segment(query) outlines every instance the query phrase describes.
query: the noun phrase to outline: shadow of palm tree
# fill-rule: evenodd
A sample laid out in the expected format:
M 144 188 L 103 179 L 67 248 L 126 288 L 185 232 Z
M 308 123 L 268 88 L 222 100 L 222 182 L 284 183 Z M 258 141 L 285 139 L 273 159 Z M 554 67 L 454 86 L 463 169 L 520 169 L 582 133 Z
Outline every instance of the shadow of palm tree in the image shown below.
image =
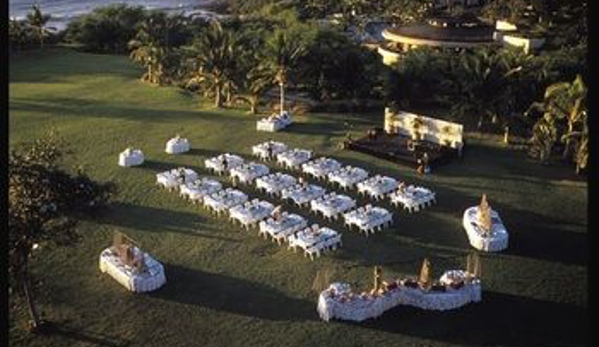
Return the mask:
M 169 278 L 168 284 L 160 290 L 149 295 L 160 299 L 205 307 L 218 311 L 223 311 L 263 319 L 277 321 L 294 321 L 313 320 L 317 319 L 314 303 L 301 299 L 291 298 L 274 288 L 258 283 L 243 279 L 230 277 L 218 274 L 205 272 L 171 264 L 165 264 L 165 270 Z

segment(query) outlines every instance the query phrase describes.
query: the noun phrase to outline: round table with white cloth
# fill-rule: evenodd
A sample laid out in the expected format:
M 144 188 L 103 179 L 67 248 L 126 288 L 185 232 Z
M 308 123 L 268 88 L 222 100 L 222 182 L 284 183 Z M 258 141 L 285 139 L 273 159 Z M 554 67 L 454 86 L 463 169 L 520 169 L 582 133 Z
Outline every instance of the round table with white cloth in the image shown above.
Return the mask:
M 250 183 L 255 179 L 259 177 L 263 176 L 269 173 L 269 168 L 265 165 L 253 162 L 249 162 L 235 167 L 230 170 L 230 176 L 233 178 L 237 178 L 240 182 L 245 184 Z
M 352 188 L 354 185 L 367 179 L 369 175 L 367 171 L 358 167 L 346 166 L 328 174 L 328 178 L 329 182 L 338 184 L 341 188 L 346 189 Z
M 156 174 L 157 184 L 169 189 L 176 189 L 180 187 L 180 185 L 193 182 L 198 179 L 198 174 L 194 170 L 186 168 L 178 168 Z
M 173 138 L 168 141 L 167 140 L 165 151 L 170 154 L 177 154 L 184 153 L 189 151 L 191 147 L 190 142 L 188 139 L 179 137 L 178 136 L 174 138 Z
M 227 189 L 205 196 L 203 201 L 205 206 L 218 214 L 228 210 L 233 207 L 240 204 L 244 203 L 248 200 L 248 196 L 241 191 L 231 188 L 227 188 Z
M 287 151 L 288 147 L 283 143 L 275 141 L 268 141 L 261 143 L 252 147 L 252 154 L 264 160 L 271 159 L 270 155 L 271 156 L 275 156 L 280 153 Z
M 495 252 L 507 249 L 509 236 L 505 227 L 497 212 L 493 210 L 491 212 L 491 217 L 492 225 L 491 232 L 487 235 L 479 224 L 478 217 L 477 219 L 478 206 L 469 207 L 464 213 L 463 220 L 463 226 L 467 233 L 471 245 L 475 248 L 482 251 Z
M 294 149 L 290 150 L 277 154 L 277 162 L 282 165 L 289 169 L 295 168 L 308 161 L 312 156 L 312 152 L 308 150 L 300 149 Z
M 240 156 L 233 154 L 225 153 L 218 156 L 206 159 L 204 163 L 206 168 L 218 174 L 221 174 L 227 172 L 231 169 L 243 164 L 245 160 Z M 226 167 L 224 166 L 226 162 Z
M 143 252 L 136 247 L 134 247 L 134 252 L 138 254 L 142 252 L 146 266 L 145 271 L 139 272 L 134 268 L 123 263 L 118 255 L 113 250 L 111 246 L 100 253 L 99 268 L 102 273 L 106 273 L 115 279 L 119 283 L 132 292 L 146 292 L 153 291 L 163 286 L 166 282 L 165 274 L 163 265 L 156 260 L 147 253 Z
M 361 182 L 357 184 L 358 192 L 361 193 L 366 194 L 373 198 L 378 199 L 391 192 L 396 189 L 399 183 L 394 179 L 390 177 L 386 176 L 376 175 Z
M 266 218 L 270 215 L 274 208 L 273 204 L 267 201 L 262 201 L 258 199 L 253 199 L 252 201 L 248 201 L 242 204 L 237 205 L 229 209 L 230 219 L 239 221 L 238 222 L 246 228 L 257 223 Z
M 118 165 L 124 167 L 129 167 L 141 165 L 144 161 L 144 157 L 143 152 L 139 149 L 134 149 L 128 148 L 119 154 L 119 158 Z
M 323 217 L 328 219 L 337 218 L 340 214 L 345 212 L 355 207 L 356 205 L 356 201 L 348 196 L 339 194 L 339 195 L 334 192 L 324 195 L 311 201 L 310 202 L 311 209 L 315 212 L 320 213 Z
M 210 178 L 204 177 L 196 180 L 195 181 L 180 185 L 179 192 L 180 190 L 180 195 L 194 202 L 201 202 L 204 197 L 208 195 L 212 194 L 222 189 L 222 185 L 220 182 Z
M 317 179 L 322 179 L 327 177 L 327 174 L 340 168 L 341 168 L 341 163 L 336 160 L 329 158 L 323 157 L 318 158 L 302 164 L 302 171 L 307 174 L 308 174 Z
M 255 184 L 257 189 L 263 191 L 268 194 L 273 195 L 279 194 L 283 189 L 290 187 L 298 183 L 297 182 L 296 178 L 290 175 L 281 172 L 277 172 L 269 175 L 262 176 L 256 179 Z
M 296 184 L 296 185 L 286 188 L 281 191 L 281 197 L 284 199 L 289 199 L 293 201 L 297 206 L 301 206 L 306 204 L 315 199 L 325 194 L 326 190 L 322 187 L 316 185 L 310 184 L 303 185 L 301 184 Z

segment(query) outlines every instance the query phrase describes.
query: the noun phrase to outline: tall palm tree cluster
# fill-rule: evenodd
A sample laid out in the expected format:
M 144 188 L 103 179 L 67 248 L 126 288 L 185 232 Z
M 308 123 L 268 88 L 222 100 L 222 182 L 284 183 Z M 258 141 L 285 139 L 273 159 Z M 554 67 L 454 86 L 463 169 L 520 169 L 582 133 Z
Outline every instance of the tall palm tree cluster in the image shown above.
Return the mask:
M 49 14 L 44 14 L 38 4 L 33 4 L 32 9 L 27 15 L 25 20 L 9 19 L 9 48 L 12 50 L 18 50 L 24 45 L 37 41 L 40 48 L 44 47 L 45 39 L 49 37 L 57 28 L 47 26 L 47 24 L 51 18 Z
M 290 70 L 296 67 L 296 63 L 306 52 L 305 46 L 298 40 L 291 39 L 286 31 L 278 31 L 269 39 L 259 42 L 245 35 L 214 21 L 198 33 L 190 44 L 176 49 L 182 58 L 177 63 L 183 71 L 184 88 L 198 91 L 202 96 L 213 98 L 215 107 L 219 108 L 235 99 L 247 102 L 250 106 L 250 111 L 253 115 L 258 112 L 258 106 L 262 95 L 277 84 L 280 89 L 280 109 L 284 111 L 285 89 L 288 82 Z M 159 25 L 151 18 L 143 22 L 135 39 L 130 42 L 132 59 L 144 66 L 146 70 L 141 80 L 154 84 L 160 84 L 165 77 L 164 64 L 165 57 L 174 51 L 165 41 L 165 29 L 169 17 L 164 17 Z
M 562 146 L 562 159 L 568 161 L 573 160 L 576 165 L 576 172 L 579 173 L 587 167 L 588 155 L 589 130 L 587 120 L 587 106 L 586 101 L 587 89 L 582 77 L 578 75 L 572 82 L 561 82 L 550 85 L 546 90 L 543 101 L 533 103 L 527 114 L 531 114 L 534 110 L 539 111 L 543 114 L 534 125 L 531 140 L 531 152 L 543 162 L 547 161 L 558 144 Z

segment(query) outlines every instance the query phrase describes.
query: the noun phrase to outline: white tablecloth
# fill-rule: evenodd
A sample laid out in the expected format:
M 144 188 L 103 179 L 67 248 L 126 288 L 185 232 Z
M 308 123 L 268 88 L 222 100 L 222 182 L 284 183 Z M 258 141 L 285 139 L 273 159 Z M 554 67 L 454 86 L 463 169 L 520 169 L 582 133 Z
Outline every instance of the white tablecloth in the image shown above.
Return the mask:
M 248 163 L 240 165 L 235 167 L 230 170 L 231 177 L 239 179 L 240 182 L 245 183 L 251 183 L 255 179 L 259 177 L 263 176 L 269 173 L 269 168 L 265 165 L 253 162 Z
M 120 153 L 119 158 L 118 165 L 124 167 L 129 167 L 141 165 L 144 161 L 144 156 L 142 151 L 138 149 L 127 149 Z
M 289 248 L 295 249 L 299 247 L 312 258 L 313 255 L 320 256 L 321 252 L 328 250 L 330 248 L 335 248 L 341 244 L 341 234 L 336 231 L 326 227 L 318 227 L 315 229 L 314 226 L 306 228 L 292 235 L 288 236 Z
M 262 190 L 269 194 L 278 194 L 284 189 L 292 186 L 296 184 L 297 180 L 292 176 L 282 173 L 279 172 L 263 176 L 256 179 L 255 184 L 257 189 Z
M 202 178 L 195 181 L 181 185 L 180 186 L 180 195 L 189 199 L 193 201 L 202 201 L 205 196 L 215 193 L 222 189 L 222 184 L 215 180 L 205 177 Z
M 205 160 L 205 167 L 210 170 L 216 173 L 221 174 L 244 163 L 244 159 L 237 155 L 227 153 L 211 158 Z M 224 167 L 225 160 L 226 158 L 227 168 Z
M 326 190 L 320 186 L 308 184 L 309 185 L 304 186 L 301 184 L 297 184 L 281 191 L 281 197 L 284 199 L 291 199 L 296 205 L 300 206 L 306 204 L 315 199 L 325 194 Z
M 295 214 L 290 214 L 284 211 L 280 219 L 281 220 L 276 221 L 272 218 L 268 218 L 267 220 L 264 220 L 259 223 L 260 233 L 266 235 L 270 235 L 274 239 L 278 241 L 282 240 L 287 241 L 288 236 L 295 232 L 305 228 L 307 226 L 307 222 L 304 218 L 299 215 Z
M 266 141 L 266 142 L 256 145 L 252 147 L 252 151 L 253 155 L 257 156 L 262 159 L 269 159 L 269 153 L 273 156 L 274 156 L 287 150 L 287 146 L 283 143 L 274 141 Z M 269 151 L 269 147 L 271 151 Z
M 230 218 L 236 220 L 246 227 L 255 224 L 264 219 L 268 217 L 275 207 L 269 202 L 256 199 L 233 207 L 229 210 Z
M 326 218 L 336 218 L 340 214 L 353 208 L 356 206 L 356 201 L 345 195 L 338 195 L 335 193 L 331 193 L 320 197 L 310 202 L 311 209 L 316 212 L 322 214 Z
M 344 214 L 345 225 L 350 226 L 355 225 L 362 231 L 369 233 L 381 228 L 388 224 L 392 224 L 392 213 L 385 209 L 380 207 L 367 207 L 362 207 Z
M 506 249 L 508 246 L 509 235 L 501 219 L 496 211 L 492 210 L 491 214 L 492 222 L 492 231 L 490 236 L 483 236 L 482 228 L 479 226 L 477 216 L 478 206 L 469 207 L 464 213 L 463 220 L 463 225 L 467 233 L 470 243 L 474 248 L 485 251 L 492 252 L 500 251 Z
M 137 273 L 134 269 L 124 264 L 116 254 L 109 247 L 100 254 L 99 265 L 100 271 L 108 274 L 130 291 L 135 292 L 146 292 L 156 290 L 165 284 L 166 280 L 163 266 L 148 254 L 143 252 L 145 263 L 147 268 L 145 272 L 141 273 Z M 136 247 L 135 252 L 140 252 Z
M 319 179 L 326 178 L 328 173 L 337 170 L 341 167 L 341 163 L 333 159 L 322 157 L 313 160 L 302 164 L 302 170 L 313 177 Z
M 179 188 L 179 185 L 193 182 L 198 179 L 198 174 L 194 171 L 190 169 L 186 168 L 177 168 L 171 170 L 156 174 L 157 184 L 169 189 L 174 189 Z
M 401 191 L 399 189 L 395 191 L 389 195 L 392 204 L 397 205 L 401 205 L 410 212 L 414 211 L 418 211 L 428 205 L 436 201 L 435 193 L 428 189 L 421 187 L 415 187 L 410 185 Z
M 362 168 L 356 167 L 347 166 L 337 170 L 329 173 L 328 178 L 331 183 L 337 183 L 340 187 L 345 188 L 352 188 L 356 184 L 368 178 L 368 172 Z
M 397 188 L 398 182 L 394 179 L 390 177 L 386 176 L 376 175 L 357 184 L 358 192 L 366 194 L 376 199 L 382 198 L 384 195 L 389 193 Z
M 292 119 L 290 115 L 286 111 L 281 114 L 275 117 L 271 117 L 263 118 L 257 122 L 257 130 L 260 131 L 274 132 L 284 128 L 291 124 L 292 124 Z
M 177 154 L 187 152 L 190 150 L 190 145 L 191 147 L 189 140 L 185 138 L 176 137 L 167 141 L 165 151 L 170 154 Z
M 308 161 L 312 157 L 312 152 L 308 150 L 298 149 L 294 149 L 287 151 L 277 154 L 277 162 L 282 165 L 288 168 L 295 168 Z
M 244 203 L 248 200 L 248 196 L 241 191 L 232 188 L 228 188 L 218 192 L 204 197 L 204 205 L 209 208 L 218 213 L 223 212 L 237 205 Z
M 339 284 L 333 284 L 319 295 L 317 310 L 321 319 L 327 321 L 334 319 L 360 321 L 381 316 L 384 312 L 400 305 L 408 305 L 427 310 L 449 310 L 461 307 L 469 303 L 481 301 L 481 285 L 479 280 L 475 280 L 458 289 L 447 287 L 445 292 L 427 291 L 400 285 L 380 295 L 373 296 L 369 295 L 357 295 L 346 291 L 341 293 L 335 292 L 333 285 L 339 286 Z

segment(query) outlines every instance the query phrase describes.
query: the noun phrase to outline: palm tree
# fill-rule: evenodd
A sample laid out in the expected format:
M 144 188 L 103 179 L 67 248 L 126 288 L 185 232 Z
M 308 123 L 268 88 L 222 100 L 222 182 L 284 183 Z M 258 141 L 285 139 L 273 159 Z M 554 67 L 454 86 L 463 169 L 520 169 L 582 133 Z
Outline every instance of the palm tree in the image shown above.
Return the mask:
M 166 19 L 159 15 L 153 15 L 141 22 L 136 37 L 127 44 L 131 50 L 130 56 L 134 61 L 142 64 L 146 69 L 146 73 L 142 76 L 141 80 L 146 81 L 152 84 L 161 84 L 162 82 L 164 71 L 163 61 L 166 56 L 168 48 L 164 46 L 167 40 L 166 29 Z
M 562 82 L 553 84 L 546 88 L 543 102 L 534 102 L 526 114 L 533 110 L 544 112 L 542 118 L 538 120 L 533 129 L 532 141 L 533 145 L 533 153 L 541 151 L 547 156 L 553 148 L 554 144 L 559 140 L 565 145 L 562 154 L 562 158 L 567 161 L 574 152 L 574 160 L 577 165 L 577 172 L 586 167 L 588 152 L 588 133 L 586 99 L 587 89 L 581 75 L 577 75 L 573 82 Z
M 191 76 L 188 81 L 188 85 L 197 84 L 205 86 L 207 91 L 213 94 L 215 107 L 220 108 L 223 104 L 222 96 L 224 89 L 232 87 L 239 47 L 232 34 L 228 30 L 224 30 L 218 22 L 214 22 L 207 30 L 197 37 L 192 46 L 187 50 L 192 57 L 192 67 Z
M 11 52 L 14 50 L 19 50 L 20 46 L 26 41 L 28 32 L 27 31 L 27 27 L 25 22 L 21 21 L 11 18 L 9 21 L 9 48 Z
M 282 113 L 285 109 L 284 105 L 285 101 L 285 86 L 288 80 L 290 71 L 294 66 L 298 60 L 306 51 L 306 47 L 297 39 L 291 39 L 283 32 L 280 31 L 275 34 L 274 38 L 267 42 L 266 51 L 267 53 L 264 68 L 270 71 L 271 77 L 275 83 L 279 85 L 280 89 L 280 112 Z
M 262 65 L 256 65 L 247 73 L 247 77 L 245 81 L 247 93 L 247 96 L 238 96 L 239 99 L 249 104 L 250 108 L 250 114 L 254 115 L 258 113 L 258 108 L 262 95 L 273 86 L 273 80 L 269 71 Z
M 32 11 L 27 14 L 27 22 L 31 28 L 32 27 L 34 31 L 37 36 L 40 43 L 40 48 L 44 48 L 44 37 L 48 35 L 51 31 L 55 31 L 57 28 L 50 27 L 46 28 L 46 23 L 50 20 L 51 16 L 46 14 L 43 14 L 38 4 L 32 4 Z

